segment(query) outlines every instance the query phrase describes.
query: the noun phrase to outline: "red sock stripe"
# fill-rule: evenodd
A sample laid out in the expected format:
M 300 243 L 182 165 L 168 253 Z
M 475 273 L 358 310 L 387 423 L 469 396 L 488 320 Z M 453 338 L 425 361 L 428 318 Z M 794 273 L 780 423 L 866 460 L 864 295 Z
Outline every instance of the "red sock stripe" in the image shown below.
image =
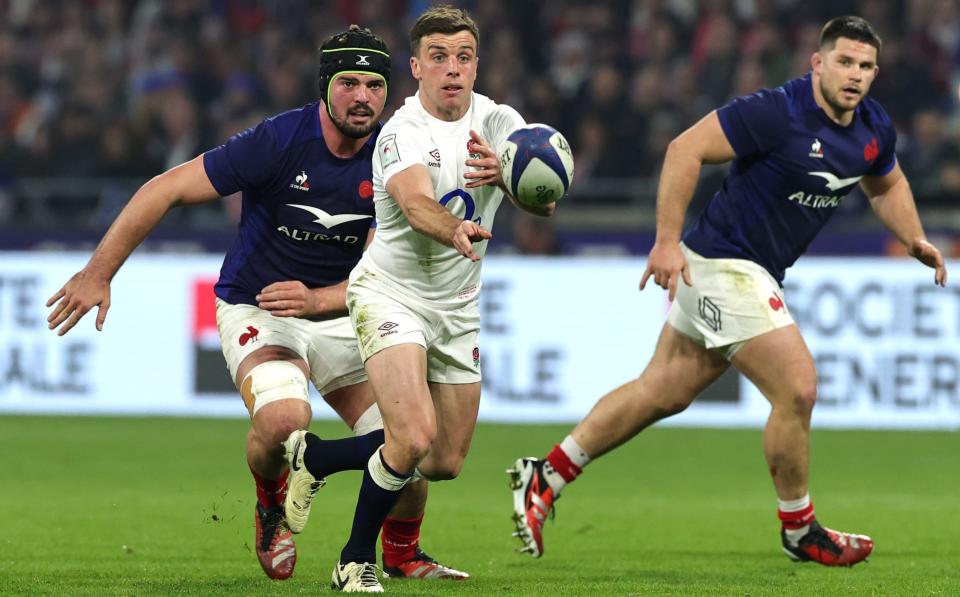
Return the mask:
M 265 507 L 270 507 L 279 505 L 283 503 L 285 497 L 287 486 L 287 480 L 289 471 L 285 470 L 279 478 L 275 480 L 265 479 L 257 473 L 251 467 L 250 471 L 255 480 L 258 503 Z
M 778 509 L 778 517 L 782 522 L 785 529 L 798 529 L 808 525 L 815 519 L 813 503 L 811 502 L 807 507 L 801 510 L 792 512 L 785 512 Z
M 423 515 L 410 519 L 387 517 L 382 528 L 381 542 L 383 553 L 383 562 L 386 567 L 396 567 L 400 564 L 413 558 L 418 544 Z
M 565 452 L 561 449 L 560 445 L 555 445 L 552 451 L 547 455 L 546 459 L 563 478 L 568 483 L 574 480 L 583 470 L 572 462 Z

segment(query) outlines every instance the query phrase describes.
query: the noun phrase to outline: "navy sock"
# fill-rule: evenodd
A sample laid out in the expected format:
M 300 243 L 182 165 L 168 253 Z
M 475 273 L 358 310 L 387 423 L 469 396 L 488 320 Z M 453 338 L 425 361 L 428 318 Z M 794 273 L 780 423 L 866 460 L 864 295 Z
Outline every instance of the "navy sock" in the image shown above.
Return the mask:
M 390 467 L 382 457 L 382 453 L 378 451 L 371 459 L 376 458 L 382 466 L 379 472 L 382 478 L 386 472 L 386 482 L 395 488 L 387 489 L 375 482 L 369 466 L 365 470 L 359 494 L 350 537 L 341 553 L 340 562 L 361 562 L 376 563 L 376 541 L 384 521 L 399 497 L 403 485 L 410 476 L 399 474 Z
M 304 453 L 304 464 L 309 472 L 316 478 L 321 478 L 340 471 L 365 469 L 371 456 L 384 442 L 384 432 L 381 428 L 361 436 L 331 440 L 324 440 L 312 433 L 307 432 L 306 437 L 307 448 Z

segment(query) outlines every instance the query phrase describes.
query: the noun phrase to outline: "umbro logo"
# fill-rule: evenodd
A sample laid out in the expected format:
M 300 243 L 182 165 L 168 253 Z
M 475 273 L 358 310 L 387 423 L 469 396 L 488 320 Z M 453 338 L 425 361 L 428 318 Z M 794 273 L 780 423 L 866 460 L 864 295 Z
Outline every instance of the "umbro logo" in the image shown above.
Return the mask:
M 356 65 L 361 66 L 370 66 L 370 62 L 368 61 L 369 55 L 358 55 L 358 59 L 356 63 Z
M 435 148 L 428 153 L 433 160 L 434 161 L 428 161 L 427 165 L 431 167 L 441 168 L 440 160 L 441 158 L 439 150 Z
M 305 171 L 302 170 L 300 175 L 295 176 L 295 182 L 290 185 L 290 187 L 298 190 L 305 191 L 310 191 L 310 185 L 308 181 L 308 176 Z
M 391 330 L 399 325 L 399 324 L 392 322 L 388 321 L 378 327 L 378 329 L 383 331 L 387 331 Z

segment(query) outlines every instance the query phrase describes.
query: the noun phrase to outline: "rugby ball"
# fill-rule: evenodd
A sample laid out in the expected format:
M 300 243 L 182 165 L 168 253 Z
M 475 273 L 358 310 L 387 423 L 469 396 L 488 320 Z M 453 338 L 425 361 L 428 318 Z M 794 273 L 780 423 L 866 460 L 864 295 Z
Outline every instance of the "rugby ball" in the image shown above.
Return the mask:
M 563 135 L 550 126 L 543 124 L 530 124 L 512 132 L 500 148 L 499 155 L 503 180 L 512 195 L 519 203 L 529 206 L 541 206 L 558 200 L 567 193 L 572 182 L 574 167 L 572 150 Z

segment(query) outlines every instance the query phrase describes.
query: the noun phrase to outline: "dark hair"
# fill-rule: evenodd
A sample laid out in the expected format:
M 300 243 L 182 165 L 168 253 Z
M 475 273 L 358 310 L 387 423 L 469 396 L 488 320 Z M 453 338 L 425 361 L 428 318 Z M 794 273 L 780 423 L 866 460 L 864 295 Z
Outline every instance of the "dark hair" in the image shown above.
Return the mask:
M 329 86 L 332 79 L 341 72 L 367 72 L 382 76 L 385 83 L 389 83 L 391 68 L 389 51 L 384 41 L 368 29 L 352 24 L 347 30 L 327 38 L 320 47 L 319 86 L 329 110 Z
M 410 32 L 410 48 L 413 56 L 417 55 L 421 39 L 425 36 L 436 33 L 451 34 L 461 31 L 470 31 L 479 46 L 479 31 L 476 24 L 467 11 L 447 5 L 442 5 L 430 8 L 420 15 Z
M 882 40 L 867 20 L 858 16 L 841 16 L 830 20 L 823 28 L 820 35 L 819 47 L 823 48 L 829 45 L 832 49 L 840 37 L 865 43 L 875 47 L 879 56 Z

